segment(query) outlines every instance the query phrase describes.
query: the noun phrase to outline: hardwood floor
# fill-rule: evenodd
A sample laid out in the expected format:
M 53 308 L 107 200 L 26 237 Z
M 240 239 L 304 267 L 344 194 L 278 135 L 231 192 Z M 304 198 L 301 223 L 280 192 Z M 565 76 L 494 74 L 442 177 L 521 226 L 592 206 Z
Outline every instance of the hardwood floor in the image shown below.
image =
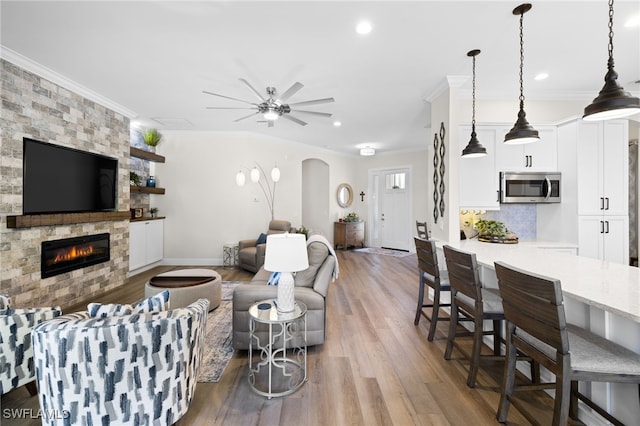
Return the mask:
M 328 298 L 327 341 L 323 344 L 308 349 L 308 382 L 291 396 L 269 400 L 252 392 L 247 382 L 247 351 L 236 351 L 219 383 L 198 383 L 194 400 L 188 412 L 176 425 L 407 425 L 494 425 L 502 373 L 502 362 L 483 363 L 478 375 L 477 388 L 471 389 L 466 386 L 468 363 L 461 353 L 455 349 L 451 362 L 443 359 L 448 322 L 439 323 L 434 342 L 427 342 L 428 323 L 423 317 L 418 327 L 413 325 L 418 289 L 417 261 L 415 255 L 402 258 L 349 251 L 339 251 L 340 279 L 330 285 Z M 38 409 L 37 397 L 30 397 L 24 386 L 2 396 L 1 425 L 39 425 L 39 419 L 11 419 L 7 410 L 23 408 Z M 102 302 L 132 302 L 142 297 L 144 284 L 149 277 L 174 267 L 159 267 L 130 278 L 123 288 L 99 298 Z M 542 424 L 550 424 L 553 400 L 540 392 L 523 400 L 536 419 Z M 213 267 L 226 280 L 249 280 L 253 275 L 234 268 Z M 508 420 L 510 425 L 525 425 L 530 423 L 512 406 Z M 68 307 L 64 312 L 84 310 L 85 306 Z

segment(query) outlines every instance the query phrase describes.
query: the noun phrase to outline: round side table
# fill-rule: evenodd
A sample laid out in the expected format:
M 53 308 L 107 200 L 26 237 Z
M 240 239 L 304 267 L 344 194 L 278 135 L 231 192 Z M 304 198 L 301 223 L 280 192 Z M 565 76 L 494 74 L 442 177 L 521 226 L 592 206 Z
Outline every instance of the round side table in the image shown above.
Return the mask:
M 307 381 L 307 324 L 306 320 L 307 306 L 302 302 L 296 300 L 293 312 L 282 313 L 277 310 L 274 300 L 265 300 L 256 303 L 249 308 L 250 319 L 249 370 L 248 380 L 252 390 L 259 394 L 270 398 L 288 395 L 294 392 Z M 254 354 L 256 358 L 254 363 Z

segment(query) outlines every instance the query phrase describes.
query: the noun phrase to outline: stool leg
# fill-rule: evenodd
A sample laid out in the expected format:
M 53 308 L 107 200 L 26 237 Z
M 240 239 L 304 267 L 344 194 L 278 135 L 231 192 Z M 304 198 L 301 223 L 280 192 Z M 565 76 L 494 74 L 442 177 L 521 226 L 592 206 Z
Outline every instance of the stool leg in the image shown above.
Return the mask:
M 450 317 L 449 332 L 447 340 L 447 344 L 444 356 L 445 360 L 450 360 L 456 333 L 456 329 L 457 327 L 459 314 L 457 305 L 455 301 L 455 291 L 456 290 L 452 289 L 451 296 L 451 312 Z
M 510 399 L 514 389 L 516 370 L 516 360 L 517 354 L 516 347 L 512 344 L 511 339 L 512 333 L 515 327 L 511 323 L 507 323 L 506 340 L 506 359 L 503 376 L 503 382 L 497 417 L 498 422 L 504 423 L 506 422 L 510 404 Z
M 440 292 L 438 283 L 436 281 L 436 285 L 434 287 L 434 294 L 432 308 L 431 322 L 428 337 L 428 341 L 433 341 L 436 329 L 438 319 L 439 315 L 440 297 Z
M 420 275 L 419 284 L 419 290 L 418 301 L 415 318 L 414 321 L 414 325 L 418 325 L 422 312 L 422 310 L 424 302 L 424 294 L 425 286 L 424 282 L 423 273 L 422 271 L 419 271 Z

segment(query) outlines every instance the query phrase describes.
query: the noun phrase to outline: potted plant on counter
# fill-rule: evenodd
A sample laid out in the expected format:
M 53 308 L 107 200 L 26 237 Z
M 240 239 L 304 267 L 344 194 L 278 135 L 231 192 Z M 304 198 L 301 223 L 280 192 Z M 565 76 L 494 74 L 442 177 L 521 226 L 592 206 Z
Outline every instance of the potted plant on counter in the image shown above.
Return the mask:
M 517 243 L 518 239 L 516 235 L 509 231 L 505 225 L 501 222 L 493 220 L 487 220 L 481 219 L 476 222 L 475 226 L 478 232 L 478 241 L 486 242 L 507 243 Z

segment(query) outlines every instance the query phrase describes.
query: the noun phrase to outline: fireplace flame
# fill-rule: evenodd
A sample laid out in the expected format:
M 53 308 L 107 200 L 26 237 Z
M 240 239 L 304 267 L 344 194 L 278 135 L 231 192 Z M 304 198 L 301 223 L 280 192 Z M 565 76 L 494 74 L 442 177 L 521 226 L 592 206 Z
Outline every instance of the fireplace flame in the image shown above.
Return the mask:
M 94 249 L 92 245 L 87 246 L 89 247 L 83 247 L 73 246 L 67 249 L 59 251 L 53 259 L 52 258 L 51 264 L 53 264 L 66 261 L 70 261 L 75 259 L 89 256 L 94 253 Z

